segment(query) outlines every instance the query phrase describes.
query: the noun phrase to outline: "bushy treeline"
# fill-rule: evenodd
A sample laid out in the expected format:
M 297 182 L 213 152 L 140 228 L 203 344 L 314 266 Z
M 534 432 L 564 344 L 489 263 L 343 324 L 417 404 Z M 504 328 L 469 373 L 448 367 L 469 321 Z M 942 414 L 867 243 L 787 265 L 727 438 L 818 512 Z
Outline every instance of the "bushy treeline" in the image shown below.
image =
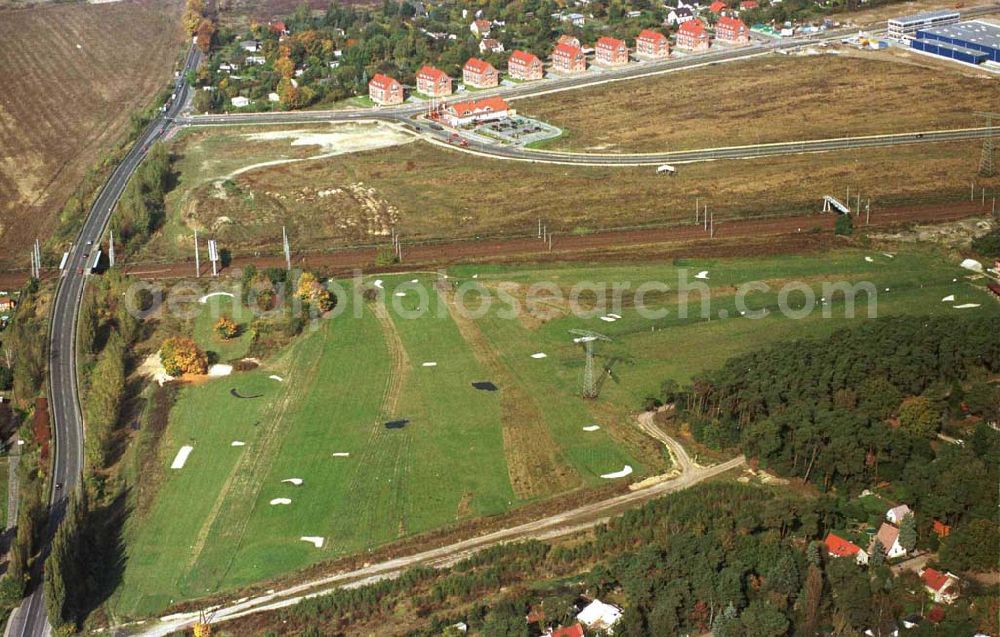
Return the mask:
M 126 250 L 132 249 L 146 240 L 155 229 L 162 223 L 164 215 L 164 197 L 171 184 L 172 176 L 171 167 L 172 159 L 164 144 L 156 143 L 151 148 L 148 154 L 125 187 L 111 221 L 111 227 L 117 237 Z

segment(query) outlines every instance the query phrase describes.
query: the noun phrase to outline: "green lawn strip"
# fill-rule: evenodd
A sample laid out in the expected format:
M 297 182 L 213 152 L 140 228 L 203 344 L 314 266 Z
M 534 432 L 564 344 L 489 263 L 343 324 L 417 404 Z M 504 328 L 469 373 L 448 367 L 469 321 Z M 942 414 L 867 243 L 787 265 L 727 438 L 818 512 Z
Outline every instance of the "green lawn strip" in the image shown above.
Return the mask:
M 245 357 L 252 343 L 252 334 L 249 328 L 253 317 L 250 310 L 240 302 L 238 297 L 232 298 L 218 296 L 207 299 L 205 305 L 198 305 L 198 314 L 194 320 L 193 337 L 200 347 L 210 354 L 209 359 L 221 362 L 229 362 Z M 223 317 L 228 318 L 234 321 L 241 330 L 235 338 L 223 339 L 216 333 L 215 326 L 218 320 Z
M 129 617 L 152 613 L 165 607 L 177 599 L 204 592 L 200 590 L 181 591 L 179 584 L 192 562 L 199 535 L 210 516 L 217 498 L 241 454 L 248 453 L 257 436 L 257 424 L 267 403 L 265 399 L 237 399 L 229 391 L 235 387 L 243 395 L 272 394 L 275 384 L 264 369 L 183 387 L 171 413 L 170 422 L 160 447 L 160 462 L 165 474 L 155 505 L 145 518 L 130 520 L 126 539 L 128 556 L 123 582 L 112 605 L 116 616 Z M 182 445 L 190 445 L 194 448 L 183 469 L 168 469 Z M 246 441 L 246 447 L 231 447 L 234 440 Z

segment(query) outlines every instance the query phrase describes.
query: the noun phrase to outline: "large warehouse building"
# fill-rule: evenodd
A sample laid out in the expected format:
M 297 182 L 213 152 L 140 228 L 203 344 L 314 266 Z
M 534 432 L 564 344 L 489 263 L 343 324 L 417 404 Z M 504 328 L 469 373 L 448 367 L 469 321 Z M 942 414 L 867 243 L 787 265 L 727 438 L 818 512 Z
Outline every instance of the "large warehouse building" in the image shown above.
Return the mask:
M 926 12 L 889 19 L 887 23 L 887 38 L 904 42 L 912 38 L 913 34 L 918 30 L 952 24 L 959 22 L 960 18 L 959 12 L 950 10 L 939 10 Z
M 968 63 L 977 64 L 988 62 L 1000 63 L 1000 26 L 982 21 L 971 21 L 962 23 L 918 30 L 910 41 L 910 46 L 915 49 Z

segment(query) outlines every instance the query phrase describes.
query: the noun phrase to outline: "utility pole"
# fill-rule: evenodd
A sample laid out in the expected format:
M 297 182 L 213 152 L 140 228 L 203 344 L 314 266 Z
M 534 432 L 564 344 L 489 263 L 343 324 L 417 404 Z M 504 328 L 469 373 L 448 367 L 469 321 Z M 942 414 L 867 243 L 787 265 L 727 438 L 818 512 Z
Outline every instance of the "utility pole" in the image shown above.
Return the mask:
M 218 254 L 217 245 L 215 240 L 210 239 L 208 242 L 209 257 L 212 264 L 212 276 L 217 278 L 218 274 L 217 268 Z
M 986 120 L 987 133 L 983 141 L 979 170 L 979 175 L 985 177 L 991 177 L 996 175 L 996 168 L 994 160 L 994 156 L 995 144 L 993 136 L 993 122 L 994 118 L 1000 118 L 1000 113 L 994 112 L 977 112 L 974 114 Z
M 538 222 L 537 238 L 540 239 L 542 238 L 542 223 L 540 218 L 539 217 Z
M 696 198 L 695 215 L 695 221 L 696 225 L 699 221 L 699 219 L 700 203 L 699 198 Z
M 983 187 L 981 191 L 981 205 L 985 207 L 985 187 Z
M 115 263 L 115 256 L 114 239 L 113 230 L 109 232 L 109 267 L 114 269 Z
M 870 199 L 869 197 L 866 203 L 866 225 L 870 225 Z
M 970 183 L 970 201 L 974 201 L 974 192 L 975 182 L 973 181 L 971 182 Z
M 704 231 L 708 232 L 708 215 L 707 204 L 706 204 L 704 209 L 703 220 L 703 227 Z
M 714 238 L 714 212 L 713 210 L 710 220 L 710 238 Z
M 548 233 L 548 251 L 551 252 L 552 248 L 552 233 Z
M 196 272 L 196 278 L 200 278 L 200 256 L 198 240 L 198 234 L 196 229 L 194 232 L 194 246 L 195 250 Z

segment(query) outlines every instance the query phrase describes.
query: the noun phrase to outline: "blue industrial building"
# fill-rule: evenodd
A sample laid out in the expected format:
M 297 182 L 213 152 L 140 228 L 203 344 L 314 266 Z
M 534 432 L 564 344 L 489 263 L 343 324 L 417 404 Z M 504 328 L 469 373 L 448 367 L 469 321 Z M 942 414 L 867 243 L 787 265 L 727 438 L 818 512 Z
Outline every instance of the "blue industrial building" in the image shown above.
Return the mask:
M 1000 26 L 980 21 L 974 21 L 918 30 L 910 43 L 910 48 L 973 64 L 981 64 L 988 61 L 1000 63 Z

